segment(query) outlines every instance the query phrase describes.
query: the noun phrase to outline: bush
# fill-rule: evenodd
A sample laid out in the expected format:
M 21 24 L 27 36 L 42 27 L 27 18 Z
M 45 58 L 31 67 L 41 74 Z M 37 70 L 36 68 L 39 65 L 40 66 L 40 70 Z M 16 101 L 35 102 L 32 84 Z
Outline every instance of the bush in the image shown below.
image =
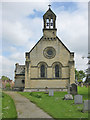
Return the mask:
M 80 83 L 82 83 L 82 80 L 76 80 Z
M 10 88 L 11 86 L 8 82 L 6 85 L 6 88 Z
M 10 87 L 9 88 L 12 86 L 8 83 L 7 82 L 6 87 Z

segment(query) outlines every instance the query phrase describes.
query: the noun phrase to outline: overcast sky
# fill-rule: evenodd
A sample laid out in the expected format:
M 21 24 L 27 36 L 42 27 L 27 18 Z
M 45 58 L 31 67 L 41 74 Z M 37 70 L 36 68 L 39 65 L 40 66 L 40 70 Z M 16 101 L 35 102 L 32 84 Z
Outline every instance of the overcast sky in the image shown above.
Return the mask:
M 48 9 L 48 4 L 51 4 L 51 8 L 57 16 L 56 21 L 57 31 L 57 35 L 68 48 L 71 52 L 75 52 L 75 68 L 79 70 L 85 70 L 87 67 L 87 58 L 83 59 L 82 60 L 82 56 L 87 57 L 88 51 L 88 2 L 50 2 L 47 0 L 47 2 L 3 2 L 2 5 L 2 12 L 0 11 L 0 17 L 1 15 L 2 13 L 2 19 L 0 18 L 0 28 L 2 26 L 2 34 L 0 30 L 0 40 L 2 40 L 2 44 L 0 47 L 0 60 L 2 60 L 2 64 L 1 62 L 2 68 L 0 67 L 0 76 L 5 75 L 9 77 L 14 80 L 14 75 L 15 63 L 24 64 L 25 64 L 25 52 L 28 52 L 38 41 L 42 36 L 43 34 L 43 30 L 42 32 L 43 26 L 43 15 Z M 1 68 L 2 70 L 2 74 L 1 73 Z M 1 5 L 0 3 L 0 7 L 1 9 Z M 1 19 L 2 20 L 2 24 L 1 23 Z

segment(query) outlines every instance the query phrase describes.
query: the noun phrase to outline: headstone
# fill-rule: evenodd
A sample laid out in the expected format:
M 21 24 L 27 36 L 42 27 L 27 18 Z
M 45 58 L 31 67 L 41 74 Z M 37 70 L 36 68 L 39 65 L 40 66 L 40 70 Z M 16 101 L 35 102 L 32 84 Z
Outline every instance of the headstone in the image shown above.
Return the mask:
M 45 94 L 48 94 L 48 87 L 45 87 Z
M 49 96 L 53 96 L 54 95 L 54 91 L 53 90 L 49 90 Z
M 77 86 L 74 82 L 73 84 L 71 84 L 70 90 L 70 94 L 76 95 L 77 93 Z
M 64 96 L 64 100 L 73 100 L 73 96 L 71 94 L 67 94 Z
M 75 95 L 74 98 L 74 103 L 77 104 L 82 104 L 83 100 L 82 102 L 82 95 Z
M 68 85 L 68 89 L 67 90 L 68 94 L 70 94 L 70 85 Z
M 90 100 L 84 100 L 83 112 L 87 112 L 86 111 L 90 112 Z

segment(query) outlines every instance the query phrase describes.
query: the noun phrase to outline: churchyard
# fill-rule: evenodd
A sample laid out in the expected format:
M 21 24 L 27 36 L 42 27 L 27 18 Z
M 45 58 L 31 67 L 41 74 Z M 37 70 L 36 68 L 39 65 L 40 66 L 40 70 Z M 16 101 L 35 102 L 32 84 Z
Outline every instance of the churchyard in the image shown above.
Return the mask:
M 49 114 L 51 116 L 54 118 L 88 118 L 88 112 L 84 112 L 83 109 L 84 104 L 83 103 L 81 104 L 75 104 L 75 100 L 73 99 L 74 100 L 64 100 L 64 96 L 68 93 L 63 91 L 57 92 L 59 91 L 55 92 L 52 93 L 52 90 L 51 93 L 48 94 L 44 92 L 17 92 L 17 93 L 22 95 L 29 99 L 30 101 L 34 103 L 39 107 Z M 1 117 L 6 118 L 16 118 L 17 116 L 15 105 L 11 97 L 3 93 L 2 96 L 2 110 L 3 114 L 2 114 L 3 116 Z M 78 94 L 81 95 L 82 95 L 82 102 L 84 102 L 84 100 L 88 100 L 89 99 L 90 101 L 90 98 L 88 98 L 88 88 L 84 86 L 85 87 L 82 87 L 78 86 Z M 73 97 L 74 98 L 74 94 Z
M 75 105 L 74 100 L 65 100 L 63 99 L 66 93 L 67 95 L 67 92 L 60 91 L 62 92 L 55 92 L 54 91 L 53 96 L 49 96 L 49 94 L 45 94 L 45 92 L 30 92 L 32 93 L 28 92 L 18 92 L 22 95 L 23 95 L 28 98 L 31 102 L 35 103 L 35 104 L 46 112 L 54 118 L 88 118 L 88 112 L 83 112 L 83 104 L 76 104 Z M 82 95 L 83 99 L 82 97 L 83 102 L 84 100 L 88 100 L 88 88 L 84 87 L 78 87 L 78 94 Z M 73 96 L 74 98 L 74 95 Z

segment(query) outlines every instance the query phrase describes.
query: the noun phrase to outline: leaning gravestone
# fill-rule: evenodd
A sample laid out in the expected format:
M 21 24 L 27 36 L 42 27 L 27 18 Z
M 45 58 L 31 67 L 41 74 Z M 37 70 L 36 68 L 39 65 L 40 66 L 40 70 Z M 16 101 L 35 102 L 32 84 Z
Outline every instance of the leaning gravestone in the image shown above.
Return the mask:
M 83 112 L 87 112 L 86 111 L 90 112 L 90 100 L 84 100 Z
M 82 104 L 83 100 L 82 102 L 82 95 L 75 95 L 74 98 L 74 103 L 77 104 Z
M 73 100 L 73 96 L 71 94 L 67 94 L 64 96 L 64 100 Z
M 53 96 L 54 95 L 54 91 L 53 90 L 49 90 L 49 96 Z
M 70 94 L 76 95 L 77 93 L 77 86 L 74 82 L 73 84 L 71 84 L 70 90 Z

